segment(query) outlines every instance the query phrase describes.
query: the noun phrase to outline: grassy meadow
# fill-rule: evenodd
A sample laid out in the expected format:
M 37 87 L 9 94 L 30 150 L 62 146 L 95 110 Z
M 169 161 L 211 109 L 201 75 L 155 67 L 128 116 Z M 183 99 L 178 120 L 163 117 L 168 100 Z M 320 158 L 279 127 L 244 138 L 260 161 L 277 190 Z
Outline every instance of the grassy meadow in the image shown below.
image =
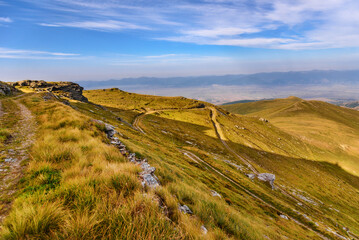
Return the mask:
M 1 226 L 0 239 L 206 239 L 321 239 L 318 233 L 331 239 L 337 238 L 328 228 L 344 236 L 350 237 L 343 227 L 347 227 L 355 234 L 359 234 L 359 179 L 334 164 L 314 161 L 314 157 L 322 151 L 318 146 L 314 145 L 272 123 L 265 123 L 257 117 L 245 117 L 228 113 L 212 105 L 179 97 L 172 98 L 133 94 L 114 89 L 85 91 L 85 96 L 92 102 L 88 103 L 69 101 L 70 107 L 55 99 L 44 102 L 42 93 L 25 95 L 20 99 L 36 117 L 37 125 L 36 140 L 29 152 L 31 156 L 10 213 Z M 121 155 L 117 148 L 110 145 L 102 126 L 92 120 L 99 119 L 115 126 L 120 140 L 131 151 L 144 158 L 154 167 L 161 186 L 155 189 L 143 188 L 139 177 L 140 167 L 131 163 Z M 275 184 L 280 188 L 273 190 L 270 185 L 257 179 L 252 180 L 245 175 L 252 172 L 234 154 L 229 151 L 218 138 L 211 119 L 211 111 L 218 111 L 216 118 L 228 145 L 244 158 L 248 159 L 259 172 L 270 172 L 276 175 Z M 145 133 L 141 133 L 131 125 L 140 113 L 144 114 L 138 124 Z M 178 210 L 179 205 L 187 205 L 194 214 L 184 214 Z M 211 190 L 219 193 L 221 197 L 213 196 Z M 189 156 L 186 152 L 196 155 L 198 159 Z M 286 220 L 281 214 L 294 218 Z M 293 219 L 300 221 L 304 226 L 299 225 Z

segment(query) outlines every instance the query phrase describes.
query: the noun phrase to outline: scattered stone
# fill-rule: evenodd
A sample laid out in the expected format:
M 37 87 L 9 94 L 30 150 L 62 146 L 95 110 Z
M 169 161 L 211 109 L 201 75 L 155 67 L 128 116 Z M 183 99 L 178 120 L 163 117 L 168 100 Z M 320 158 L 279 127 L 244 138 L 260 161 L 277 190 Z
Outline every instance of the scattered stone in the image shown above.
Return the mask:
M 308 197 L 306 197 L 300 194 L 293 191 L 292 194 L 300 198 L 300 199 L 309 203 L 316 206 L 317 205 L 318 205 L 316 202 Z
M 160 185 L 159 184 L 157 180 L 154 175 L 150 174 L 144 174 L 140 173 L 141 177 L 142 175 L 143 182 L 142 180 L 142 185 L 143 187 L 147 185 L 148 187 L 153 188 L 155 188 Z
M 269 183 L 271 186 L 273 190 L 275 188 L 274 184 L 275 176 L 274 174 L 266 173 L 259 173 L 261 174 L 257 174 L 259 175 L 257 176 L 259 180 L 267 182 L 269 182 Z
M 348 238 L 345 237 L 336 232 L 332 229 L 329 227 L 327 227 L 327 231 L 331 233 L 337 237 L 341 239 L 343 239 L 347 240 Z
M 8 158 L 7 158 L 3 161 L 8 162 L 14 162 L 18 159 Z
M 115 129 L 115 127 L 100 120 L 94 120 L 95 122 L 105 126 L 105 132 L 107 136 L 108 139 L 112 141 L 109 143 L 117 147 L 122 155 L 128 159 L 132 163 L 140 165 L 143 171 L 139 173 L 140 177 L 142 178 L 142 182 L 141 182 L 143 187 L 147 186 L 151 188 L 155 188 L 160 185 L 157 177 L 154 173 L 156 169 L 155 168 L 150 166 L 146 159 L 143 159 L 137 158 L 135 153 L 133 153 L 129 152 L 124 144 L 118 138 L 114 136 L 116 133 L 120 134 Z
M 205 235 L 209 232 L 208 231 L 204 225 L 203 226 L 202 224 L 201 229 L 204 235 Z
M 302 216 L 306 219 L 311 222 L 313 220 L 305 214 L 302 214 Z
M 286 215 L 281 214 L 280 217 L 286 220 L 290 220 L 289 219 Z
M 179 211 L 186 214 L 193 214 L 193 213 L 187 205 L 179 205 Z
M 220 194 L 213 190 L 211 190 L 211 193 L 213 197 L 217 197 L 222 198 Z
M 259 120 L 267 123 L 270 121 L 264 118 L 260 118 Z
M 243 166 L 242 165 L 238 165 L 228 160 L 224 160 L 224 162 L 228 163 L 228 164 L 233 166 L 238 170 L 242 171 L 243 170 Z

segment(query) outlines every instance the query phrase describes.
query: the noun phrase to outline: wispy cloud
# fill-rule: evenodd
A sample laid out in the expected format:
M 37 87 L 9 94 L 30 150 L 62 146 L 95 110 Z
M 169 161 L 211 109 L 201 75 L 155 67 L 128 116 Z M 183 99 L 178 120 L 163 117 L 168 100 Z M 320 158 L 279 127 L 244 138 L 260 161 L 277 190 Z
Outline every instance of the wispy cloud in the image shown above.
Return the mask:
M 123 58 L 112 59 L 110 64 L 118 66 L 141 66 L 148 65 L 159 66 L 159 65 L 163 66 L 167 66 L 175 64 L 187 64 L 191 62 L 196 62 L 196 64 L 205 63 L 214 63 L 219 61 L 223 62 L 233 60 L 229 57 L 215 56 L 206 56 L 187 54 L 162 54 L 164 55 L 144 56 L 137 56 L 133 55 L 131 56 L 127 56 Z
M 169 2 L 160 0 L 143 1 L 139 0 L 126 0 L 120 1 L 106 0 L 98 1 L 76 0 L 44 0 L 40 1 L 22 0 L 56 12 L 55 16 L 40 25 L 50 27 L 67 27 L 82 28 L 99 31 L 121 31 L 126 29 L 153 30 L 157 35 L 151 35 L 152 39 L 200 44 L 239 46 L 278 49 L 314 49 L 359 47 L 359 2 L 355 0 L 326 0 L 324 5 L 323 0 L 254 0 L 250 1 L 240 0 L 201 0 L 197 1 L 179 0 Z
M 0 48 L 0 58 L 4 59 L 52 59 L 56 60 L 67 59 L 75 59 L 80 57 L 80 54 L 71 53 L 53 52 L 42 51 L 30 50 L 15 49 L 5 48 Z
M 81 28 L 93 30 L 106 31 L 117 31 L 127 29 L 134 29 L 149 30 L 149 28 L 130 23 L 118 21 L 110 20 L 106 20 L 108 21 L 89 21 L 75 22 L 55 23 L 51 24 L 45 23 L 41 23 L 38 25 L 49 27 L 66 27 Z
M 6 23 L 10 23 L 14 21 L 10 18 L 8 17 L 0 17 L 0 22 Z M 1 2 L 0 4 L 1 6 Z
M 149 56 L 144 56 L 144 58 L 151 59 L 157 59 L 170 58 L 186 56 L 186 54 L 165 54 L 161 55 L 157 55 Z

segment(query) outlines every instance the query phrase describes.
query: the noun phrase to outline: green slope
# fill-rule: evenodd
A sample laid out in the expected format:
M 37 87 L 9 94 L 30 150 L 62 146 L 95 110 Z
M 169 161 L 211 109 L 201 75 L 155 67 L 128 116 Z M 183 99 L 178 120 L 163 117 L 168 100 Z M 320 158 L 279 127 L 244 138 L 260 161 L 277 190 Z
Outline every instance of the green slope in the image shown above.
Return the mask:
M 336 239 L 340 236 L 352 238 L 359 234 L 359 178 L 345 171 L 339 165 L 316 160 L 317 156 L 338 156 L 331 152 L 307 141 L 272 122 L 263 122 L 257 117 L 249 117 L 232 114 L 210 104 L 183 98 L 171 98 L 127 93 L 117 90 L 85 91 L 85 95 L 92 103 L 69 101 L 70 106 L 65 105 L 55 99 L 44 101 L 41 94 L 29 94 L 22 96 L 21 101 L 31 110 L 38 123 L 37 138 L 30 151 L 31 157 L 10 214 L 5 220 L 1 233 L 4 239 L 34 238 L 39 237 L 50 239 L 81 239 L 84 235 L 88 239 L 320 239 Z M 112 146 L 103 131 L 92 119 L 99 119 L 113 125 L 119 133 L 117 137 L 129 150 L 146 159 L 150 165 L 156 168 L 155 173 L 161 185 L 157 189 L 142 188 L 140 182 L 139 167 L 131 163 Z M 246 177 L 254 172 L 276 174 L 275 189 L 265 182 Z M 179 204 L 188 206 L 194 214 L 183 214 L 178 209 Z M 288 105 L 281 103 L 276 106 L 276 114 L 280 114 Z M 286 101 L 294 105 L 302 100 L 293 98 Z M 269 106 L 267 102 L 260 109 L 267 112 Z M 214 189 L 221 197 L 211 195 Z M 332 115 L 331 121 L 340 121 Z M 203 226 L 207 229 L 207 233 L 203 232 Z
M 285 99 L 278 99 L 270 101 L 263 101 L 252 103 L 239 104 L 223 106 L 226 110 L 233 112 L 246 115 L 266 118 L 275 126 L 288 133 L 319 149 L 313 158 L 316 160 L 326 161 L 338 164 L 348 171 L 359 176 L 359 141 L 357 140 L 359 135 L 359 112 L 351 109 L 341 107 L 327 103 L 318 101 L 307 101 L 292 97 Z

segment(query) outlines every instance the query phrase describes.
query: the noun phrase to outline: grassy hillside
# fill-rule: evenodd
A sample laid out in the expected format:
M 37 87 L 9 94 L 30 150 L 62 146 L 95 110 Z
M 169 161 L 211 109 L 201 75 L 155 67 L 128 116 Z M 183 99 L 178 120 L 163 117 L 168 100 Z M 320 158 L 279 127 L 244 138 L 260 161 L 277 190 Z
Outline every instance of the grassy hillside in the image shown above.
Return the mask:
M 354 110 L 333 105 L 328 103 L 317 101 L 307 101 L 294 97 L 284 99 L 280 99 L 223 106 L 228 111 L 254 117 L 262 117 L 268 119 L 272 124 L 291 135 L 299 138 L 306 143 L 312 146 L 312 160 L 327 161 L 339 165 L 349 172 L 359 176 L 359 141 L 357 140 L 359 135 L 359 112 Z
M 2 101 L 2 105 L 22 103 L 32 113 L 37 122 L 34 142 L 28 150 L 30 159 L 25 160 L 22 178 L 16 188 L 16 193 L 10 200 L 3 196 L 1 201 L 14 202 L 2 225 L 0 235 L 4 239 L 172 239 L 324 239 L 352 238 L 359 234 L 359 179 L 334 164 L 314 161 L 313 157 L 329 153 L 278 126 L 261 121 L 256 117 L 247 117 L 231 114 L 213 105 L 179 97 L 175 98 L 133 94 L 114 89 L 86 91 L 85 96 L 92 102 L 69 101 L 67 106 L 57 99 L 44 99 L 45 93 L 26 94 L 15 102 L 10 98 Z M 128 161 L 128 156 L 121 153 L 106 136 L 105 128 L 93 119 L 101 120 L 114 126 L 117 131 L 116 137 L 126 145 L 127 149 L 153 166 L 160 185 L 156 188 L 142 187 L 141 167 Z M 273 190 L 269 183 L 247 177 L 255 173 L 273 173 L 276 177 Z M 178 208 L 187 205 L 193 214 L 183 213 Z

